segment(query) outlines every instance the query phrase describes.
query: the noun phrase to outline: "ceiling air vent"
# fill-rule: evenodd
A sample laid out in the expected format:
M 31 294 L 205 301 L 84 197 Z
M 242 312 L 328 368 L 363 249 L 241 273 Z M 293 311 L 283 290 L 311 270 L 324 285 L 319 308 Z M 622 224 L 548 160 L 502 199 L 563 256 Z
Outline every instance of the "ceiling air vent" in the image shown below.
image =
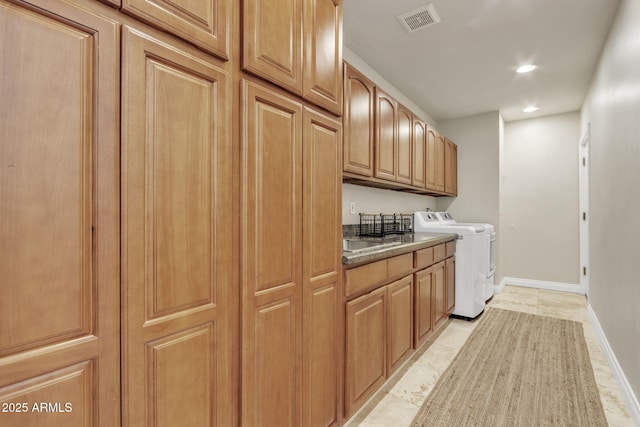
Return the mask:
M 405 30 L 410 33 L 420 30 L 437 23 L 441 21 L 436 12 L 432 3 L 419 8 L 398 16 L 397 18 Z

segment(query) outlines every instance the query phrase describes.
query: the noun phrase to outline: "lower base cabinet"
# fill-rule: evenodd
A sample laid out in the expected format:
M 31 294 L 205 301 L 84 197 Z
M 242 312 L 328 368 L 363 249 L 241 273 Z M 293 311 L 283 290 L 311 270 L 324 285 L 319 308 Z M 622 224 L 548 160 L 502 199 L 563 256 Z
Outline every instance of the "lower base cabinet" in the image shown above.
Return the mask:
M 445 261 L 441 261 L 433 266 L 433 284 L 435 293 L 434 294 L 434 327 L 437 327 L 441 321 L 445 320 L 447 312 L 446 307 L 446 300 Z
M 419 348 L 433 332 L 433 319 L 432 296 L 434 293 L 434 282 L 433 267 L 429 267 L 414 274 L 414 314 L 415 318 L 414 327 L 414 349 Z
M 387 333 L 387 372 L 388 376 L 392 375 L 410 356 L 413 351 L 413 279 L 411 274 L 387 286 L 388 296 L 387 324 L 388 328 Z
M 347 419 L 386 381 L 386 362 L 385 358 L 387 333 L 387 290 L 385 286 L 368 294 L 346 303 L 346 361 L 345 384 L 345 415 Z
M 446 293 L 446 312 L 449 316 L 453 312 L 455 305 L 455 262 L 456 264 L 455 257 L 451 257 L 446 259 L 445 264 L 445 271 Z

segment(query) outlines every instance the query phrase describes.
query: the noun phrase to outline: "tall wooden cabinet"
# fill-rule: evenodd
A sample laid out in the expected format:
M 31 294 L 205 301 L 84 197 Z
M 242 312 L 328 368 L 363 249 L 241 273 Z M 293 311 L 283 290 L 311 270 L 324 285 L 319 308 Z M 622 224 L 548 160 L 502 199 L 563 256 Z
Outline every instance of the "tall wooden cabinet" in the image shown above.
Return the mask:
M 452 195 L 457 195 L 457 145 L 447 138 L 445 138 L 444 152 L 445 186 L 445 193 Z
M 427 125 L 421 120 L 414 116 L 413 121 L 412 169 L 411 173 L 413 186 L 419 188 L 426 188 L 426 177 L 427 133 Z
M 397 123 L 397 171 L 396 182 L 412 185 L 412 160 L 414 139 L 413 134 L 413 113 L 407 108 L 398 102 Z
M 183 50 L 135 29 L 126 26 L 123 30 L 122 143 L 123 272 L 122 279 L 123 305 L 123 421 L 125 425 L 230 425 L 232 414 L 230 303 L 232 246 L 230 205 L 231 199 L 231 157 L 228 104 L 229 88 L 226 74 L 215 61 L 193 49 Z
M 444 151 L 445 142 L 443 137 L 433 127 L 429 126 L 427 128 L 427 162 L 426 171 L 427 183 L 426 185 L 427 189 L 440 192 L 444 192 L 445 188 Z
M 244 81 L 242 86 L 244 126 L 242 140 L 242 272 L 242 419 L 244 425 L 290 425 L 330 426 L 339 424 L 338 412 L 340 367 L 338 330 L 340 294 L 339 290 L 341 237 L 340 221 L 341 185 L 339 180 L 341 128 L 340 122 L 306 108 L 290 97 L 251 81 Z
M 0 426 L 69 426 L 118 425 L 120 420 L 119 301 L 119 161 L 118 132 L 119 48 L 116 23 L 93 12 L 65 3 L 33 0 L 36 5 L 49 11 L 20 3 L 16 4 L 2 0 L 0 4 L 0 49 L 2 53 L 0 75 L 0 234 L 0 404 L 27 404 L 19 413 L 7 410 L 0 411 Z M 57 404 L 58 413 L 32 411 L 32 404 L 42 402 Z
M 342 113 L 342 0 L 243 0 L 243 68 L 248 71 L 309 100 L 337 114 Z
M 343 145 L 343 171 L 369 177 L 374 176 L 374 146 L 375 124 L 375 86 L 371 81 L 345 61 L 344 68 L 344 114 L 343 121 L 345 125 L 345 133 Z

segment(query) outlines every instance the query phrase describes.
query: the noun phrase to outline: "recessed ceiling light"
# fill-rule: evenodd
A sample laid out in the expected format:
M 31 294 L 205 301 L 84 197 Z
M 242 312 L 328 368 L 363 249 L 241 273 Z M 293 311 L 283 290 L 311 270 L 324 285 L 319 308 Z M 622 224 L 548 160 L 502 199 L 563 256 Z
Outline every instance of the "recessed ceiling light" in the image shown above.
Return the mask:
M 531 64 L 527 64 L 519 67 L 516 70 L 517 73 L 527 73 L 532 71 L 536 69 L 538 67 L 535 65 Z
M 539 108 L 534 106 L 530 106 L 523 109 L 523 112 L 528 113 L 537 111 Z

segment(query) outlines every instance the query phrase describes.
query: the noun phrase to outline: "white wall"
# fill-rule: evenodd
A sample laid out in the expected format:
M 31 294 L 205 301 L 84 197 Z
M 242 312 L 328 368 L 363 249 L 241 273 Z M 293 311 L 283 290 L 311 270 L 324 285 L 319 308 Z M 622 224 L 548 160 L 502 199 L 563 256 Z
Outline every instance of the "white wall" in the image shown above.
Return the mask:
M 343 184 L 343 195 L 342 218 L 343 224 L 359 224 L 359 213 L 413 213 L 417 211 L 422 211 L 428 208 L 435 211 L 436 205 L 434 197 L 405 193 L 396 191 L 373 188 L 349 184 Z M 356 206 L 356 215 L 349 215 L 349 202 L 354 202 Z
M 591 247 L 590 304 L 636 396 L 640 396 L 640 280 L 638 265 L 640 260 L 640 33 L 640 0 L 623 0 L 603 52 L 582 110 L 582 132 L 586 130 L 587 123 L 591 123 Z
M 501 118 L 499 111 L 495 111 L 472 116 L 438 122 L 436 128 L 458 145 L 458 198 L 446 197 L 437 199 L 437 209 L 450 211 L 458 222 L 474 222 L 491 223 L 499 230 L 499 157 Z M 502 269 L 499 261 L 496 265 L 496 284 L 502 279 Z M 496 249 L 500 260 L 501 237 L 497 232 Z
M 504 129 L 501 202 L 501 234 L 503 273 L 505 277 L 561 283 L 579 286 L 579 235 L 578 144 L 580 136 L 580 116 L 578 111 L 533 119 L 505 123 Z
M 428 207 L 435 211 L 436 204 L 435 199 L 429 196 L 411 194 L 398 191 L 379 189 L 348 184 L 343 184 L 343 201 L 342 205 L 343 215 L 343 224 L 359 224 L 359 215 L 349 215 L 349 203 L 352 201 L 356 203 L 356 213 L 412 213 L 418 210 L 423 210 Z M 397 89 L 354 53 L 345 46 L 343 50 L 343 58 L 371 80 L 384 91 L 410 109 L 428 123 L 433 125 L 435 121 L 404 94 Z

